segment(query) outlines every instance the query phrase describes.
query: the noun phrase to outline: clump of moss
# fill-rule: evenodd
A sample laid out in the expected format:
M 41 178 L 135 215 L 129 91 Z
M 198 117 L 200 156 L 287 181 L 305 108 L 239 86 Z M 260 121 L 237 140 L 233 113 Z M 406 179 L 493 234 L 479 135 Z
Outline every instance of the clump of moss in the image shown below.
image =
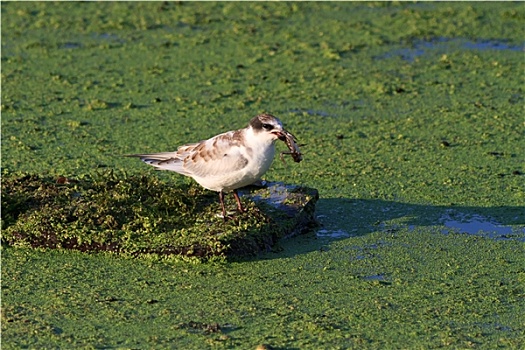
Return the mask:
M 4 174 L 2 182 L 2 215 L 3 243 L 16 246 L 73 249 L 84 251 L 106 251 L 133 256 L 150 255 L 175 255 L 205 258 L 214 256 L 249 255 L 270 248 L 279 237 L 290 233 L 290 219 L 286 224 L 263 205 L 258 206 L 247 197 L 243 198 L 247 212 L 236 215 L 226 222 L 216 215 L 220 211 L 216 193 L 205 190 L 194 184 L 173 186 L 151 175 L 138 175 L 130 176 L 109 172 L 79 181 L 26 174 L 16 176 Z

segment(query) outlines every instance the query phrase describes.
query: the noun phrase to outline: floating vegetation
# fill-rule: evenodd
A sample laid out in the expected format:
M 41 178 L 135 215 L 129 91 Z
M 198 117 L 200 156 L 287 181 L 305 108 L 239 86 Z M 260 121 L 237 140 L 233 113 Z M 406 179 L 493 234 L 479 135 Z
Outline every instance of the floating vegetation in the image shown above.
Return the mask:
M 2 241 L 8 245 L 38 248 L 69 249 L 84 251 L 107 251 L 135 257 L 150 255 L 157 256 L 173 255 L 202 258 L 251 255 L 270 249 L 280 237 L 301 232 L 312 223 L 317 191 L 296 186 L 283 201 L 286 211 L 265 202 L 270 199 L 260 193 L 270 190 L 266 188 L 253 190 L 254 195 L 245 195 L 242 199 L 248 212 L 235 216 L 226 222 L 216 214 L 220 212 L 215 193 L 205 190 L 194 184 L 174 185 L 149 175 L 127 175 L 107 172 L 78 181 L 62 177 L 55 178 L 30 174 L 16 175 L 4 174 L 2 181 Z

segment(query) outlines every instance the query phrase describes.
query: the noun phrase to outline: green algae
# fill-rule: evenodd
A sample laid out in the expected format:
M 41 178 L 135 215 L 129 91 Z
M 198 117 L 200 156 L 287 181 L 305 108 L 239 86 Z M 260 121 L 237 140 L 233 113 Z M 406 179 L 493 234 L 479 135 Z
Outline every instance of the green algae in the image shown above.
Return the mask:
M 324 229 L 348 232 L 349 238 L 336 241 L 307 236 L 280 242 L 281 252 L 263 255 L 257 260 L 223 264 L 166 264 L 62 251 L 42 251 L 8 247 L 2 249 L 2 347 L 9 348 L 31 347 L 208 348 L 252 348 L 263 343 L 278 348 L 523 348 L 525 335 L 523 295 L 524 243 L 518 240 L 498 241 L 458 234 L 442 235 L 435 226 L 444 210 L 451 209 L 493 217 L 503 225 L 525 225 L 523 106 L 523 51 L 511 49 L 476 49 L 463 44 L 491 41 L 523 48 L 525 9 L 521 3 L 463 2 L 386 3 L 84 3 L 2 2 L 2 167 L 13 173 L 24 171 L 54 177 L 82 178 L 101 168 L 123 169 L 133 175 L 149 172 L 140 163 L 117 156 L 130 153 L 166 151 L 246 124 L 253 115 L 265 111 L 278 115 L 303 145 L 304 161 L 290 166 L 276 162 L 265 178 L 319 189 L 318 215 Z M 173 174 L 162 173 L 157 176 L 183 188 L 189 183 Z
M 70 249 L 85 251 L 106 251 L 136 257 L 199 258 L 203 260 L 236 256 L 254 255 L 271 248 L 278 239 L 304 230 L 312 219 L 317 193 L 310 189 L 297 188 L 289 193 L 282 201 L 288 211 L 266 205 L 256 204 L 248 198 L 245 213 L 239 214 L 226 221 L 215 214 L 220 211 L 216 195 L 195 184 L 183 186 L 172 186 L 153 177 L 143 176 L 128 176 L 111 172 L 106 172 L 91 178 L 86 178 L 80 181 L 59 176 L 58 180 L 31 175 L 18 175 L 2 174 L 2 242 L 15 247 Z M 253 198 L 259 192 L 254 190 Z M 270 191 L 263 188 L 262 193 Z
M 523 324 L 517 312 L 524 309 L 524 248 L 521 242 L 496 242 L 477 237 L 419 231 L 415 240 L 413 231 L 401 230 L 394 233 L 377 231 L 367 236 L 334 242 L 322 249 L 315 237 L 305 236 L 284 243 L 282 252 L 269 254 L 256 261 L 236 263 L 195 265 L 150 263 L 143 261 L 118 259 L 105 255 L 88 255 L 63 251 L 38 252 L 21 249 L 4 250 L 3 303 L 3 337 L 6 348 L 45 346 L 92 347 L 151 348 L 182 347 L 192 349 L 215 347 L 222 348 L 255 348 L 256 344 L 266 343 L 278 348 L 399 348 L 401 344 L 405 348 L 520 348 L 523 344 Z

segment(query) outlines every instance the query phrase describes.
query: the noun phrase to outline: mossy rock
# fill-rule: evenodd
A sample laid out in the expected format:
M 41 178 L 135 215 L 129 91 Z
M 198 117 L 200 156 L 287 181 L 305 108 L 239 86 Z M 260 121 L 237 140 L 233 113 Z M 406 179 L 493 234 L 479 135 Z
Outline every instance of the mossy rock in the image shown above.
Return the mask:
M 147 256 L 167 256 L 194 257 L 205 260 L 214 257 L 246 256 L 269 250 L 279 238 L 303 232 L 315 223 L 314 214 L 318 193 L 315 189 L 273 183 L 261 188 L 242 189 L 242 199 L 247 213 L 236 213 L 226 222 L 217 215 L 220 211 L 217 194 L 203 189 L 195 184 L 173 185 L 152 175 L 129 175 L 108 173 L 80 180 L 26 174 L 18 175 L 3 174 L 2 183 L 2 243 L 12 246 L 61 249 L 73 249 L 83 251 L 107 251 L 134 257 Z M 228 207 L 235 208 L 233 201 L 230 197 L 227 202 Z

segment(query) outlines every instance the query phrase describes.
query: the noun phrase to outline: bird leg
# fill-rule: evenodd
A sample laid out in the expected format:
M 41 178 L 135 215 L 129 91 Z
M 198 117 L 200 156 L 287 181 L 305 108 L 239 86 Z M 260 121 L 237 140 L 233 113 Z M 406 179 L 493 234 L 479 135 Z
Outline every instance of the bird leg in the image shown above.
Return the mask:
M 224 193 L 221 189 L 221 191 L 219 191 L 219 200 L 221 205 L 223 217 L 224 220 L 226 220 L 226 211 L 224 201 Z
M 234 191 L 233 189 L 233 194 L 236 200 L 238 209 L 241 213 L 245 212 L 245 210 L 242 205 L 240 198 L 236 189 Z
M 219 199 L 222 210 L 223 218 L 225 222 L 229 217 L 228 217 L 226 211 L 224 198 L 225 196 L 224 192 L 222 191 L 223 190 L 219 191 Z M 238 211 L 242 213 L 246 211 L 245 210 L 242 205 L 242 203 L 239 196 L 237 192 L 237 190 L 233 190 L 233 194 L 236 200 L 237 204 Z

